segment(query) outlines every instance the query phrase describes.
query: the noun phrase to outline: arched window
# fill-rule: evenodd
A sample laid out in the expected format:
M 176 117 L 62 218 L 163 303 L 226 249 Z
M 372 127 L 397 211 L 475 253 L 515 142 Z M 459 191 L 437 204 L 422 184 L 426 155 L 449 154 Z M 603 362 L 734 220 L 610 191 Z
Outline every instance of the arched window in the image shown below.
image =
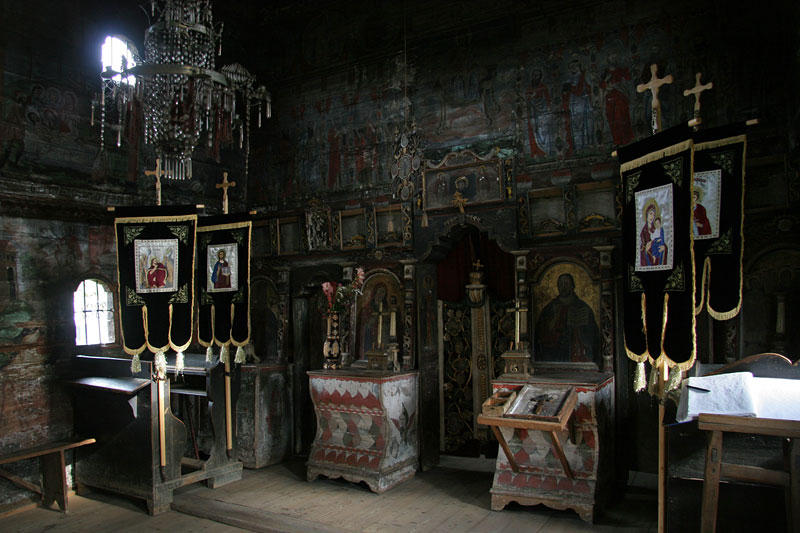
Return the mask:
M 73 296 L 74 318 L 76 330 L 76 345 L 85 345 L 106 344 L 115 342 L 114 307 L 113 293 L 105 283 L 96 279 L 86 279 L 80 283 Z
M 120 72 L 136 65 L 137 50 L 133 44 L 123 36 L 107 36 L 101 48 L 101 56 L 103 71 L 111 70 L 116 72 Z M 128 76 L 123 80 L 120 74 L 110 78 L 118 83 L 123 83 L 129 85 L 135 85 L 135 76 Z

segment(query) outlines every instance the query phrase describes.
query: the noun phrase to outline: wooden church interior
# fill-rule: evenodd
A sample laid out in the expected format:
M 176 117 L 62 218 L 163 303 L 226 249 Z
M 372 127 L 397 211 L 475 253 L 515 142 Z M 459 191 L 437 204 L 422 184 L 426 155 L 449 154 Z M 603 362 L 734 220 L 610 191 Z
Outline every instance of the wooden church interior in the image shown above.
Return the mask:
M 800 5 L 787 1 L 739 6 L 715 0 L 664 3 L 615 1 L 467 2 L 127 0 L 123 2 L 0 2 L 0 378 L 0 529 L 26 531 L 124 527 L 296 531 L 574 529 L 665 531 L 800 530 L 800 421 L 791 407 L 800 377 L 800 217 Z M 738 407 L 736 392 L 716 412 L 682 420 L 679 406 L 692 410 L 713 383 L 751 380 L 780 379 L 773 395 L 791 414 L 772 417 Z M 151 89 L 179 78 L 170 65 L 148 71 L 143 57 L 168 39 L 196 39 L 213 51 L 211 62 L 179 73 L 190 80 L 178 89 Z M 136 49 L 133 56 L 101 77 L 101 46 L 109 35 Z M 192 63 L 194 51 L 171 59 Z

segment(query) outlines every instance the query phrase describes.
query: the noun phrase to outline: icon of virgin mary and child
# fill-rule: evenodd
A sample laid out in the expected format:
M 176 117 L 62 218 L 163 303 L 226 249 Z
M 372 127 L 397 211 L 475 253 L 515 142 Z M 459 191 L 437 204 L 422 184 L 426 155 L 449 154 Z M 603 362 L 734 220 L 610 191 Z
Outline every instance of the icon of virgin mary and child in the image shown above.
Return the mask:
M 668 251 L 666 241 L 664 235 L 664 229 L 660 214 L 660 209 L 655 199 L 650 199 L 645 205 L 643 211 L 645 222 L 640 233 L 640 266 L 654 266 L 666 264 Z

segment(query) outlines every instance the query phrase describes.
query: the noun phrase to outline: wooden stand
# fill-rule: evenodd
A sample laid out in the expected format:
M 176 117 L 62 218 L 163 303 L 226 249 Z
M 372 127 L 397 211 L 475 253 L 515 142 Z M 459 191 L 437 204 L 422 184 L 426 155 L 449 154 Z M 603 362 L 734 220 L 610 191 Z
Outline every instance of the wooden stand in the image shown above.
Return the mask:
M 518 474 L 520 470 L 503 434 L 498 428 L 502 427 L 538 431 L 545 433 L 550 439 L 553 453 L 559 460 L 568 479 L 575 479 L 565 454 L 558 434 L 565 431 L 577 402 L 577 395 L 574 388 L 569 387 L 565 392 L 566 396 L 556 416 L 552 417 L 531 418 L 527 419 L 480 415 L 477 420 L 479 424 L 491 426 L 494 434 L 498 441 L 513 471 Z
M 174 386 L 168 378 L 155 386 L 151 380 L 152 362 L 142 361 L 142 372 L 130 377 L 130 360 L 123 358 L 77 356 L 75 362 L 75 379 L 71 381 L 75 388 L 75 414 L 76 432 L 80 435 L 95 435 L 98 443 L 85 454 L 80 455 L 76 470 L 76 480 L 79 485 L 98 488 L 146 500 L 151 515 L 169 511 L 175 488 L 204 480 L 212 488 L 240 479 L 242 474 L 242 463 L 229 458 L 227 453 L 223 370 L 221 366 L 206 366 L 204 354 L 186 354 L 183 380 L 193 386 Z M 173 414 L 173 405 L 179 408 L 181 399 L 191 399 L 209 416 L 204 425 L 211 430 L 210 447 L 204 460 L 197 457 L 184 457 L 188 441 L 187 424 Z M 238 374 L 232 386 L 232 399 L 234 406 L 238 395 Z M 175 374 L 174 360 L 168 360 L 167 373 Z M 159 417 L 163 417 L 163 441 L 160 442 Z M 163 405 L 159 408 L 159 387 L 163 387 Z M 192 416 L 187 416 L 187 423 L 192 425 Z

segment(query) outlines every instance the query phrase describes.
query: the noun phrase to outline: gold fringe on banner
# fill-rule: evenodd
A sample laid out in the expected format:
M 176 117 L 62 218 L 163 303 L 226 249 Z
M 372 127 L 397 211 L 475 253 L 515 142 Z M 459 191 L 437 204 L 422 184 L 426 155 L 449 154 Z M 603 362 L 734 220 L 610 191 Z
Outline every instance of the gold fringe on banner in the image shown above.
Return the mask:
M 711 307 L 710 300 L 705 294 L 705 287 L 703 295 L 707 302 L 706 308 L 713 319 L 720 321 L 729 320 L 737 316 L 741 310 L 743 299 L 743 266 L 744 244 L 745 237 L 744 232 L 744 204 L 746 164 L 747 135 L 739 135 L 737 136 L 701 143 L 695 146 L 695 151 L 701 151 L 739 143 L 743 143 L 742 154 L 741 181 L 742 179 L 740 206 L 741 212 L 739 233 L 740 237 L 739 270 L 739 285 L 738 290 L 739 296 L 737 306 L 730 310 L 726 311 L 720 311 L 716 310 Z M 709 262 L 709 269 L 707 287 L 710 295 L 711 276 L 710 267 Z M 704 285 L 707 284 L 704 277 Z M 707 256 L 706 260 L 710 260 Z
M 115 219 L 115 225 L 122 224 L 137 224 L 159 222 L 183 222 L 197 219 L 198 218 L 196 214 L 192 214 L 190 215 L 160 216 L 146 217 L 124 217 Z
M 690 139 L 663 149 L 645 155 L 636 159 L 621 164 L 620 169 L 620 174 L 638 168 L 646 164 L 657 161 L 666 157 L 677 154 L 692 147 L 693 141 Z
M 142 308 L 142 315 L 144 331 L 145 339 L 145 343 L 147 347 L 150 352 L 156 354 L 159 352 L 163 352 L 169 349 L 169 341 L 165 346 L 161 347 L 156 347 L 150 344 L 149 339 L 149 323 L 147 306 L 145 304 Z
M 702 311 L 706 301 L 706 289 L 707 291 L 706 281 L 710 272 L 711 265 L 710 264 L 710 257 L 706 257 L 703 264 L 703 269 L 700 282 L 701 284 L 700 291 L 700 303 L 695 305 L 694 314 L 699 315 Z
M 146 339 L 143 345 L 138 348 L 129 348 L 125 340 L 125 333 L 124 328 L 120 328 L 122 339 L 122 343 L 123 351 L 128 355 L 138 358 L 143 351 L 147 348 L 147 344 Z M 147 306 L 143 306 L 143 313 L 145 312 L 144 309 Z M 122 305 L 120 302 L 120 308 Z M 120 314 L 121 317 L 121 311 Z
M 740 143 L 744 143 L 746 148 L 746 135 L 742 134 L 744 135 L 740 135 L 701 143 L 697 143 L 694 148 L 695 151 L 700 151 L 726 146 L 732 144 Z
M 211 316 L 211 323 L 212 337 L 210 341 L 205 341 L 200 338 L 199 330 L 200 332 L 199 323 L 199 313 L 198 316 L 198 343 L 202 346 L 209 348 L 213 346 L 215 339 L 215 307 L 212 303 L 210 312 Z
M 247 338 L 242 341 L 238 341 L 234 338 L 232 330 L 233 328 L 234 315 L 235 315 L 234 305 L 232 302 L 231 307 L 231 330 L 229 334 L 229 338 L 231 343 L 236 347 L 243 347 L 249 344 L 251 335 L 250 326 L 250 316 L 249 311 L 247 315 L 248 317 L 248 326 L 247 328 L 248 334 Z M 249 295 L 249 286 L 248 288 L 248 297 Z M 249 300 L 248 303 L 249 306 Z
M 647 345 L 647 332 L 646 309 L 646 297 L 645 293 L 641 293 L 641 311 L 642 329 L 645 339 L 645 351 L 641 354 L 637 354 L 628 348 L 626 340 L 624 340 L 624 344 L 627 356 L 635 362 L 642 363 L 648 360 L 652 362 L 653 359 L 649 352 L 649 349 Z
M 190 334 L 188 341 L 183 345 L 177 345 L 173 342 L 172 337 L 172 326 L 173 308 L 173 304 L 169 304 L 169 328 L 168 332 L 169 346 L 177 353 L 184 352 L 191 344 L 192 340 L 192 336 Z M 190 318 L 192 324 L 193 322 L 193 315 Z M 192 306 L 193 308 L 193 301 Z

